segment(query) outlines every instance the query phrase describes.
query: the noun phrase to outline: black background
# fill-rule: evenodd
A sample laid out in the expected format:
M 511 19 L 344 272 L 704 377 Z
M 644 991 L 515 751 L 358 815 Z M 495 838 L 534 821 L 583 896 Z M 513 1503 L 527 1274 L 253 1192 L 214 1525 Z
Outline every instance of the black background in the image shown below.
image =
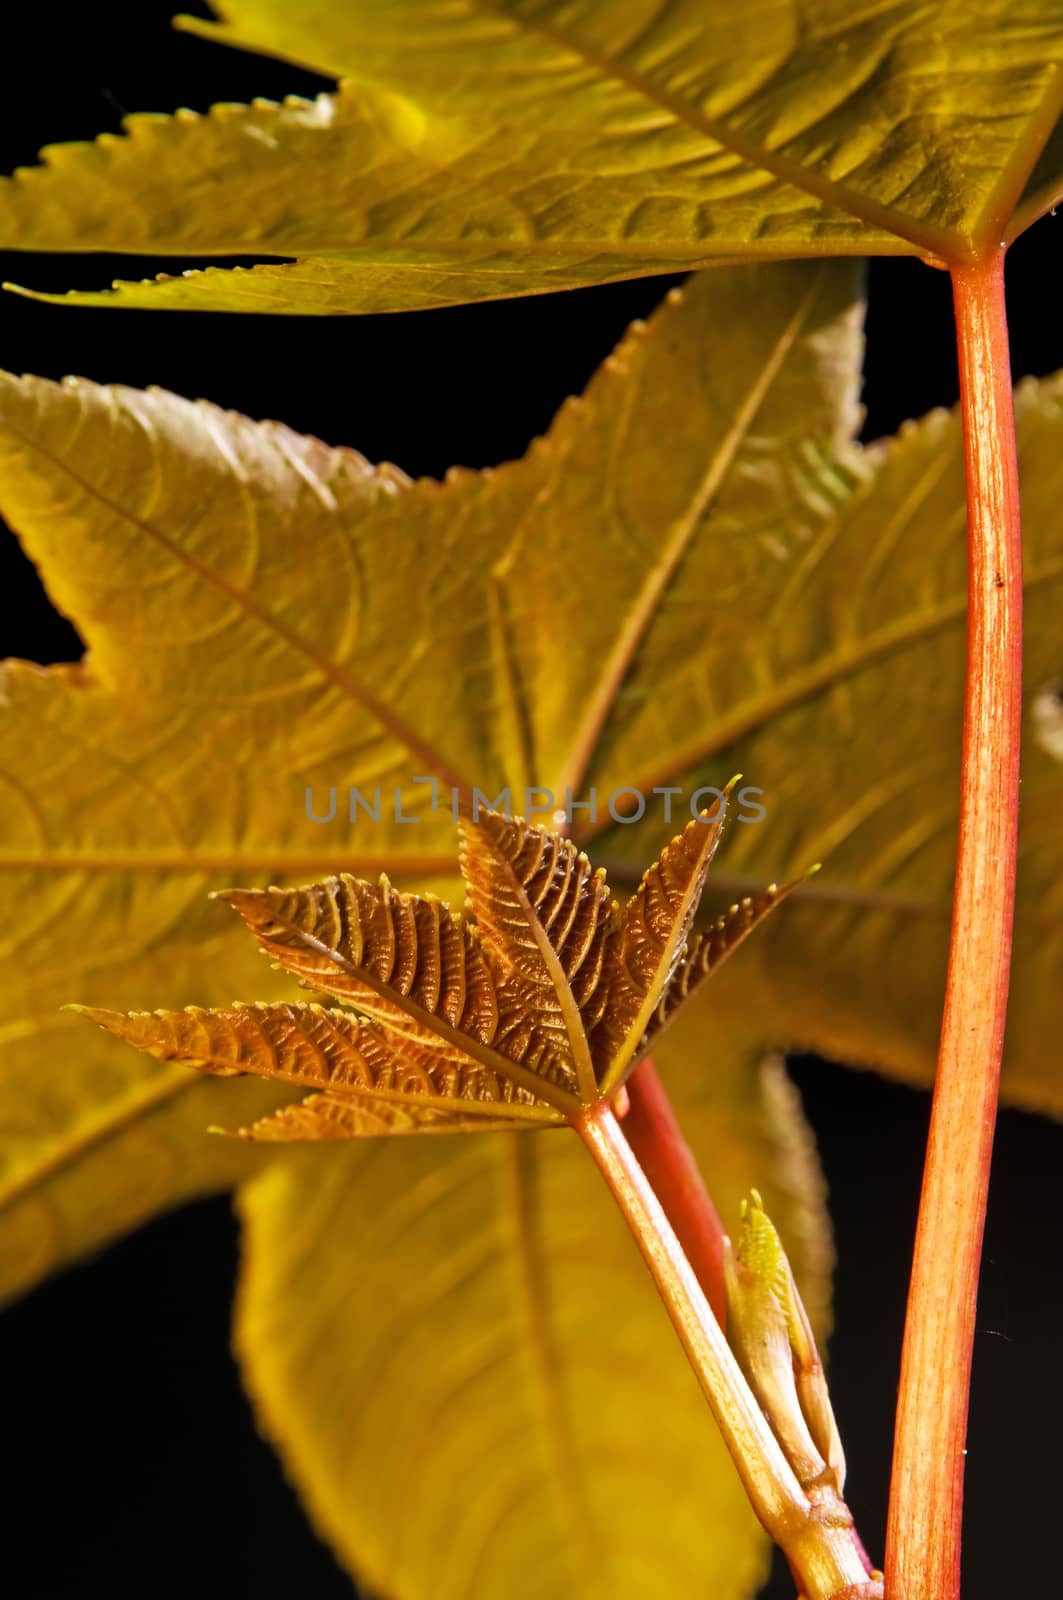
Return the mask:
M 21 1572 L 7 1592 L 20 1597 L 75 1596 L 87 1582 L 119 1600 L 171 1594 L 323 1600 L 351 1596 L 351 1584 L 309 1529 L 269 1449 L 258 1439 L 228 1350 L 228 1323 L 238 1244 L 227 1200 L 188 1206 L 42 1287 L 0 1316 L 6 1532 L 3 1560 Z M 580 389 L 632 319 L 653 309 L 667 284 L 649 280 L 572 294 L 395 317 L 319 320 L 66 310 L 0 297 L 0 363 L 12 370 L 163 386 L 295 426 L 420 474 L 438 475 L 455 462 L 478 468 L 521 454 L 567 395 Z M 1063 1416 L 1058 1378 L 1062 1129 L 1008 1110 L 999 1125 L 979 1318 L 968 1473 L 967 1600 L 1058 1590 L 1058 1468 L 1052 1459 Z M 928 1106 L 926 1095 L 805 1058 L 793 1064 L 828 1174 L 839 1255 L 831 1379 L 850 1464 L 850 1500 L 871 1552 L 881 1554 L 899 1340 Z M 326 80 L 170 33 L 168 4 L 145 0 L 123 6 L 22 9 L 23 43 L 7 53 L 1 169 L 32 161 L 41 144 L 118 129 L 122 112 L 318 91 Z M 865 436 L 873 438 L 957 395 L 947 279 L 911 261 L 877 261 L 870 269 Z M 1063 335 L 1056 292 L 1063 228 L 1048 218 L 1012 251 L 1009 278 L 1015 375 L 1063 367 Z M 80 642 L 49 606 L 34 572 L 5 533 L 2 653 L 44 662 L 78 658 Z M 0 261 L 3 276 L 40 288 L 97 287 L 173 263 L 13 256 Z M 766 1593 L 787 1600 L 793 1589 L 781 1570 Z

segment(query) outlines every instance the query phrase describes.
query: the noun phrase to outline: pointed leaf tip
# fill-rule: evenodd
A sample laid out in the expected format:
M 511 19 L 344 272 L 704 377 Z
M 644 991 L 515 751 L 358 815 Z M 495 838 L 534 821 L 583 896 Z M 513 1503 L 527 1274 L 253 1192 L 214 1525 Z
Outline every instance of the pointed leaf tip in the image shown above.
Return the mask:
M 603 972 L 604 1005 L 593 1036 L 595 1065 L 603 1093 L 611 1093 L 633 1066 L 653 1016 L 683 956 L 710 865 L 721 836 L 726 803 L 696 817 L 662 851 L 657 861 L 647 869 L 608 939 Z

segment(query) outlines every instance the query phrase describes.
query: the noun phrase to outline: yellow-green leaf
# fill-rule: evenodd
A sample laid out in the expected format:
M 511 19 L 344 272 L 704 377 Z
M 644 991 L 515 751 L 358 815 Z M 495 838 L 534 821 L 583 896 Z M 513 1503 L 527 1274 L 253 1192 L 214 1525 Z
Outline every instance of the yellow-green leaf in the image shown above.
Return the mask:
M 594 1600 L 674 1600 L 703 1592 L 722 1600 L 749 1596 L 765 1571 L 767 1549 L 647 1274 L 607 1192 L 571 1134 L 402 1142 L 334 1153 L 315 1148 L 241 1191 L 246 1266 L 238 1303 L 237 1346 L 253 1398 L 317 1525 L 373 1593 L 466 1600 L 562 1595 Z M 663 1057 L 689 1140 L 713 1173 L 713 1194 L 734 1215 L 749 1174 L 774 1173 L 769 1204 L 783 1223 L 803 1285 L 822 1314 L 825 1264 L 814 1163 L 778 1062 L 761 1069 L 746 1037 L 716 1020 L 682 1022 Z
M 666 7 L 637 0 L 464 0 L 442 12 L 428 0 L 404 0 L 383 8 L 365 0 L 290 6 L 282 0 L 216 0 L 217 23 L 181 16 L 177 24 L 203 36 L 287 59 L 367 87 L 401 95 L 431 115 L 521 132 L 530 143 L 559 128 L 569 137 L 569 160 L 555 163 L 558 177 L 580 173 L 588 135 L 606 136 L 615 166 L 660 163 L 668 177 L 667 155 L 703 156 L 695 171 L 714 253 L 783 253 L 787 246 L 870 253 L 882 248 L 881 235 L 947 256 L 996 242 L 1063 105 L 1063 9 L 1058 0 L 939 0 L 930 11 L 916 0 L 900 0 L 887 9 L 828 0 L 753 0 L 737 13 L 714 0 L 681 0 Z M 751 203 L 759 212 L 752 230 L 741 209 Z
M 671 261 L 648 242 L 643 252 L 621 249 L 620 259 L 589 242 L 562 249 L 563 241 L 517 251 L 511 238 L 514 201 L 496 188 L 497 154 L 479 135 L 450 134 L 411 105 L 349 85 L 335 97 L 215 106 L 208 115 L 130 116 L 124 137 L 46 148 L 42 164 L 0 181 L 0 243 L 4 248 L 208 257 L 256 254 L 298 261 L 228 269 L 213 267 L 66 297 L 77 303 L 330 315 L 433 307 L 461 300 L 517 295 L 671 270 Z M 705 251 L 679 248 L 679 263 L 695 266 Z M 602 199 L 602 209 L 621 204 L 620 196 Z
M 4 1100 L 18 1112 L 3 1150 L 2 1195 L 30 1197 L 42 1244 L 12 1278 L 19 1286 L 103 1236 L 93 1205 L 76 1203 L 81 1170 L 107 1128 L 106 1169 L 117 1175 L 136 1140 L 138 1095 L 156 1092 L 150 1066 L 57 1010 L 70 1000 L 122 1010 L 291 999 L 299 993 L 267 973 L 226 908 L 205 900 L 210 889 L 386 870 L 412 888 L 454 890 L 457 872 L 448 782 L 521 796 L 530 784 L 598 790 L 611 752 L 631 768 L 621 735 L 660 691 L 672 697 L 697 662 L 727 658 L 737 620 L 733 598 L 780 529 L 801 549 L 863 467 L 845 440 L 856 423 L 858 286 L 850 268 L 801 266 L 709 275 L 667 306 L 652 335 L 638 330 L 525 459 L 499 471 L 410 486 L 394 469 L 372 469 L 359 455 L 164 394 L 4 378 L 0 384 L 0 501 L 61 610 L 75 619 L 91 653 L 80 669 L 9 668 L 0 720 L 4 782 L 0 886 L 12 939 L 4 979 Z M 214 1101 L 221 1086 L 174 1088 L 175 1161 L 157 1162 L 140 1211 L 132 1201 L 113 1214 L 121 1228 L 198 1185 L 188 1149 L 215 1164 L 247 1157 L 196 1139 L 206 1124 L 234 1122 Z M 712 628 L 678 629 L 714 592 L 733 603 Z M 690 718 L 651 745 L 665 762 L 691 734 Z M 719 539 L 729 542 L 730 585 L 717 584 Z M 67 1184 L 72 1199 L 55 1211 L 50 1195 Z M 348 789 L 364 799 L 349 824 Z M 673 455 L 661 472 L 661 440 Z
M 293 999 L 296 993 L 267 972 L 208 889 L 386 869 L 413 888 L 456 889 L 448 777 L 496 796 L 540 784 L 598 798 L 598 825 L 610 822 L 606 798 L 632 783 L 646 791 L 647 817 L 590 841 L 592 857 L 633 876 L 676 831 L 652 785 L 678 785 L 677 817 L 699 783 L 722 784 L 738 770 L 764 789 L 765 821 L 735 820 L 717 875 L 731 899 L 823 858 L 827 867 L 739 957 L 767 1042 L 800 1043 L 927 1082 L 932 1066 L 948 919 L 963 647 L 962 486 L 958 423 L 934 415 L 885 452 L 852 447 L 859 348 L 855 278 L 845 266 L 797 265 L 706 274 L 631 337 L 526 459 L 498 471 L 415 485 L 348 452 L 165 395 L 5 379 L 0 390 L 0 499 L 54 596 L 91 646 L 87 667 L 49 672 L 9 668 L 0 720 L 5 780 L 0 876 L 12 942 L 5 973 L 3 1189 L 13 1239 L 34 1226 L 39 1243 L 1 1251 L 18 1286 L 161 1205 L 239 1170 L 198 1129 L 255 1115 L 218 1108 L 226 1084 L 175 1081 L 164 1117 L 174 1157 L 131 1172 L 115 1207 L 79 1199 L 82 1182 L 101 1196 L 141 1147 L 141 1112 L 161 1121 L 151 1067 L 57 1010 L 67 1000 L 122 1009 Z M 1058 814 L 1061 774 L 1050 688 L 1058 679 L 1060 400 L 1054 382 L 1019 394 L 1028 551 L 1028 708 L 1018 953 L 1004 1088 L 1024 1105 L 1063 1108 L 1050 1045 L 1058 1026 Z M 380 813 L 347 823 L 349 785 Z
M 283 259 L 230 273 L 217 268 L 69 296 L 75 303 L 316 313 L 394 310 L 560 288 L 744 258 L 895 252 L 967 259 L 1000 241 L 1063 103 L 1063 0 L 942 0 L 853 7 L 838 0 L 752 0 L 737 12 L 711 0 L 683 0 L 665 7 L 628 0 L 465 0 L 441 10 L 428 0 L 292 5 L 280 0 L 238 0 L 218 8 L 221 24 L 182 19 L 193 31 L 296 61 L 345 80 L 336 96 L 215 108 L 209 116 L 129 117 L 124 137 L 47 149 L 44 169 L 25 171 L 0 189 L 0 243 L 9 248 Z

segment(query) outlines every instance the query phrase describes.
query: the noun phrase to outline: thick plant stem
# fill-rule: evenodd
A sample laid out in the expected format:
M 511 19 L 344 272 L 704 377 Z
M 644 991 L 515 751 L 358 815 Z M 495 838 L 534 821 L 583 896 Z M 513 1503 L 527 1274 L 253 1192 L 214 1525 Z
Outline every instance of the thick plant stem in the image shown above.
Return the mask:
M 664 1212 L 606 1100 L 585 1107 L 573 1124 L 598 1166 L 634 1236 L 729 1449 L 757 1517 L 785 1553 L 805 1600 L 872 1600 L 881 1595 L 881 1586 L 869 1579 L 853 1536 L 852 1519 L 832 1488 L 804 1492 L 748 1384 Z
M 964 1452 L 976 1298 L 1010 967 L 1016 855 L 1021 713 L 1021 545 L 1017 466 L 1001 251 L 988 261 L 953 268 L 968 502 L 968 643 L 958 851 L 945 1005 L 903 1349 L 887 1540 L 886 1593 L 890 1600 L 955 1600 L 959 1595 Z
M 624 1122 L 624 1132 L 674 1230 L 721 1327 L 726 1327 L 726 1291 L 724 1277 L 724 1229 L 651 1058 L 645 1057 L 627 1082 L 630 1108 Z

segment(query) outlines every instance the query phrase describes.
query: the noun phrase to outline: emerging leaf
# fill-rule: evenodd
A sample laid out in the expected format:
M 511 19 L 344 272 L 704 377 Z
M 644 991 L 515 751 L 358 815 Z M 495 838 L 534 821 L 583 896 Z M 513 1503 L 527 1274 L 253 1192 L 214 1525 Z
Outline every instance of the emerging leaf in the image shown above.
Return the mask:
M 643 1040 L 650 1017 L 665 1000 L 723 823 L 725 797 L 713 818 L 697 817 L 651 868 L 622 920 L 599 871 L 568 840 L 484 808 L 474 820 L 462 819 L 461 863 L 476 924 L 465 922 L 437 899 L 399 893 L 384 876 L 376 886 L 345 875 L 300 889 L 232 890 L 226 894 L 267 952 L 308 985 L 359 1008 L 365 1019 L 318 1005 L 244 1005 L 231 1010 L 135 1013 L 72 1007 L 157 1058 L 216 1075 L 251 1073 L 328 1091 L 241 1131 L 250 1140 L 328 1139 L 410 1131 L 481 1131 L 556 1123 L 616 1087 Z M 619 1018 L 620 1055 L 602 1055 L 601 1087 L 592 1062 L 590 1032 L 613 1013 Z
M 604 1090 L 608 1091 L 621 1081 L 645 1037 L 654 1012 L 666 1002 L 686 953 L 686 943 L 723 825 L 725 806 L 721 801 L 715 817 L 704 815 L 690 822 L 682 834 L 667 845 L 657 862 L 647 870 L 625 909 L 618 932 L 609 942 L 602 988 L 603 999 L 593 1044 Z
M 352 1132 L 407 1131 L 425 1111 L 425 1126 L 476 1128 L 482 1115 L 484 1127 L 561 1122 L 562 1118 L 537 1096 L 454 1050 L 439 1049 L 432 1033 L 405 1033 L 397 1038 L 372 1022 L 364 1023 L 347 1012 L 315 1005 L 251 1004 L 232 1009 L 123 1014 L 92 1007 L 78 1007 L 82 1014 L 160 1060 L 180 1063 L 211 1075 L 252 1074 L 326 1089 L 329 1107 L 350 1095 L 358 1112 L 380 1105 L 380 1128 L 372 1126 L 372 1116 L 351 1121 Z M 288 1130 L 302 1123 L 294 1117 L 283 1124 Z
M 829 1476 L 839 1496 L 844 1488 L 845 1466 L 844 1455 L 811 1325 L 778 1233 L 763 1208 L 761 1196 L 756 1190 L 742 1204 L 739 1244 L 725 1254 L 728 1312 L 728 1336 L 743 1370 L 801 1484 L 807 1488 Z
M 607 948 L 616 938 L 617 909 L 606 886 L 604 870 L 593 871 L 586 856 L 578 852 L 571 842 L 487 810 L 478 824 L 464 819 L 461 824 L 461 864 L 471 908 L 499 979 L 499 1003 L 505 1014 L 504 1034 L 520 1060 L 530 1055 L 552 1079 L 562 1074 L 584 1099 L 592 1099 L 598 1090 L 587 1038 L 608 1000 L 601 976 Z

